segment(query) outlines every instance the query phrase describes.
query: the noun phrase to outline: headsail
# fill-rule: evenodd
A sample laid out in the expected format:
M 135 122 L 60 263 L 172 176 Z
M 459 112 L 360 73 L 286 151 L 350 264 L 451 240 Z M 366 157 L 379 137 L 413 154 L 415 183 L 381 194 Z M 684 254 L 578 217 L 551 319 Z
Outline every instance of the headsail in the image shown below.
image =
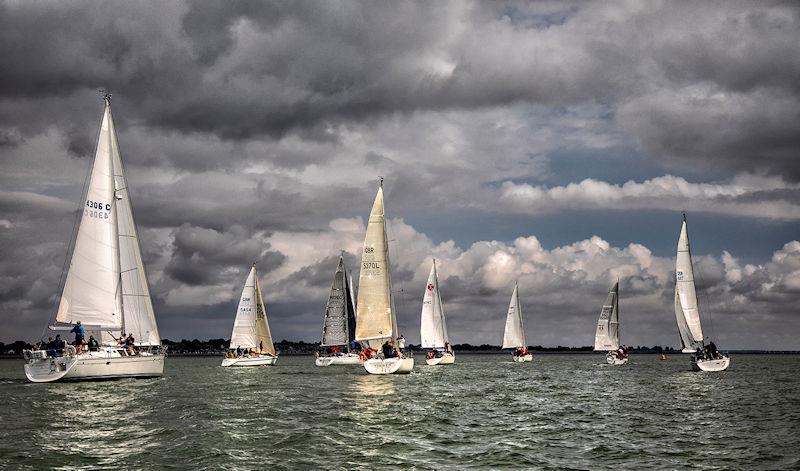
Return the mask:
M 276 351 L 273 342 L 269 326 L 264 302 L 257 273 L 256 272 L 255 279 L 256 311 L 255 318 L 256 347 L 255 348 L 256 352 L 276 355 Z M 255 267 L 252 268 L 255 272 Z
M 358 315 L 356 331 L 356 341 L 368 340 L 372 348 L 379 348 L 383 341 L 397 337 L 396 321 L 391 290 L 391 281 L 388 248 L 386 233 L 383 190 L 381 186 L 378 191 L 370 214 L 363 249 L 359 285 L 357 309 Z
M 502 349 L 526 347 L 521 308 L 518 295 L 518 287 L 516 283 L 511 299 L 508 310 L 502 346 Z
M 79 321 L 88 326 L 101 326 L 108 329 L 119 329 L 122 325 L 122 311 L 120 291 L 120 276 L 117 216 L 112 148 L 114 140 L 109 101 L 107 99 L 105 107 L 87 193 L 71 259 L 56 318 L 60 323 L 75 323 Z
M 351 322 L 354 318 L 352 300 L 350 299 L 351 293 L 343 257 L 340 257 L 333 281 L 326 309 L 321 346 L 337 346 L 348 345 L 353 336 Z
M 612 288 L 607 297 L 601 311 L 597 326 L 594 346 L 594 350 L 601 351 L 610 351 L 619 349 L 619 340 L 618 299 L 619 281 Z
M 445 349 L 445 342 L 449 341 L 448 337 L 445 317 L 439 289 L 435 260 L 434 260 L 424 293 L 421 315 L 421 322 L 420 331 L 422 348 Z
M 244 286 L 238 307 L 230 343 L 230 348 L 234 349 L 238 347 L 253 349 L 258 352 L 275 354 L 275 350 L 267 321 L 266 311 L 264 306 L 255 265 L 253 265 Z
M 678 328 L 682 343 L 682 351 L 687 352 L 693 352 L 699 347 L 703 347 L 703 335 L 694 279 L 686 219 L 684 214 L 684 218 L 677 247 L 676 267 L 675 312 Z

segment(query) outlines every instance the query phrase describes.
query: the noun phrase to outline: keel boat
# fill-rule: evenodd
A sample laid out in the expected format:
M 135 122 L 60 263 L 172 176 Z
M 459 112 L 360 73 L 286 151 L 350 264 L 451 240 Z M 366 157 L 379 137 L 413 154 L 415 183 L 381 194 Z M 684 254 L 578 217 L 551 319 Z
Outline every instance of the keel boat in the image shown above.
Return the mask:
M 512 360 L 517 363 L 531 362 L 533 358 L 532 354 L 528 350 L 525 337 L 521 306 L 519 299 L 517 282 L 515 285 L 511 298 L 507 314 L 503 339 L 502 349 L 515 349 L 512 353 Z
M 619 338 L 619 309 L 618 305 L 619 285 L 619 281 L 617 281 L 610 291 L 603 306 L 597 323 L 594 347 L 594 351 L 607 351 L 606 362 L 611 365 L 621 365 L 628 362 L 628 356 L 625 349 L 620 349 Z
M 228 352 L 223 359 L 221 366 L 226 367 L 250 367 L 275 365 L 277 358 L 268 322 L 255 264 L 253 263 L 242 292 L 235 319 Z
M 444 311 L 440 293 L 435 259 L 434 259 L 424 293 L 421 314 L 420 334 L 421 338 L 421 348 L 429 349 L 425 362 L 430 366 L 454 364 L 455 356 L 450 345 Z
M 354 292 L 352 280 L 346 269 L 343 254 L 339 259 L 335 273 L 326 307 L 322 337 L 321 346 L 327 348 L 327 353 L 319 355 L 315 358 L 316 366 L 323 367 L 339 365 L 360 365 L 364 362 L 357 352 L 352 350 L 350 345 L 354 343 L 355 335 L 356 317 Z

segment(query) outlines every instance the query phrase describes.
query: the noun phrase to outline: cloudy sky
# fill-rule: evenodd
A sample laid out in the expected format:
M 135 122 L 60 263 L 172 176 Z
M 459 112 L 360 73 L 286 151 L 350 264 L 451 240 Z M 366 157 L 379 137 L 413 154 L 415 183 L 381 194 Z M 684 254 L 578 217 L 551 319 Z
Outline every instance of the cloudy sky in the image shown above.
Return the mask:
M 379 174 L 384 176 L 400 327 L 413 342 L 418 341 L 421 300 L 432 257 L 437 258 L 452 342 L 499 344 L 513 280 L 519 280 L 529 344 L 588 345 L 607 289 L 620 276 L 623 341 L 632 344 L 679 345 L 672 308 L 675 248 L 683 209 L 688 213 L 705 329 L 723 348 L 800 348 L 800 6 L 791 2 L 302 2 L 6 2 L 0 4 L 0 297 L 1 340 L 37 339 L 56 307 L 59 282 L 102 112 L 101 88 L 113 92 L 113 108 L 162 335 L 169 339 L 229 337 L 236 303 L 250 263 L 258 260 L 272 329 L 277 339 L 318 341 L 327 293 L 340 249 L 355 270 Z

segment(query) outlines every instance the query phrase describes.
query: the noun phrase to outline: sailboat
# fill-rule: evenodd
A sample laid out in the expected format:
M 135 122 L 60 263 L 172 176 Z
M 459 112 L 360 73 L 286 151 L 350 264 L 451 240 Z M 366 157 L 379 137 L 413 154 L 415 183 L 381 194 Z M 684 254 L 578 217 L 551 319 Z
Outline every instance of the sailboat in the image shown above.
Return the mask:
M 602 308 L 597 324 L 594 347 L 594 351 L 607 351 L 606 361 L 609 365 L 621 365 L 628 362 L 628 358 L 627 354 L 619 352 L 619 308 L 618 304 L 619 284 L 618 280 L 610 291 Z
M 71 331 L 79 325 L 85 330 L 85 338 L 95 334 L 99 340 L 89 351 L 84 344 L 40 348 L 24 352 L 26 377 L 33 382 L 49 382 L 61 380 L 82 380 L 133 377 L 155 377 L 162 376 L 165 356 L 158 332 L 129 195 L 129 189 L 122 162 L 111 112 L 111 95 L 105 95 L 103 116 L 82 214 L 74 243 L 73 251 L 52 330 L 57 331 Z M 125 333 L 131 334 L 123 346 Z
M 351 350 L 350 346 L 355 337 L 356 314 L 355 309 L 355 300 L 352 280 L 346 269 L 343 256 L 340 256 L 332 284 L 326 308 L 321 346 L 329 348 L 329 354 L 316 356 L 315 362 L 316 366 L 324 367 L 334 365 L 361 365 L 363 361 L 357 352 Z
M 381 184 L 379 188 L 370 214 L 363 248 L 357 307 L 358 315 L 355 340 L 368 342 L 370 352 L 374 351 L 378 352 L 377 356 L 364 361 L 365 370 L 371 374 L 411 373 L 414 365 L 414 359 L 398 348 L 398 331 L 394 301 L 393 297 L 385 219 L 384 198 L 381 178 Z
M 512 357 L 513 361 L 518 363 L 531 362 L 533 358 L 527 347 L 525 340 L 525 336 L 523 323 L 521 305 L 519 300 L 517 283 L 515 281 L 515 286 L 513 291 L 508 310 L 505 327 L 502 349 L 508 349 L 512 348 L 516 349 L 512 353 Z
M 694 371 L 722 371 L 728 368 L 730 364 L 730 356 L 716 351 L 707 356 L 703 353 L 705 348 L 695 284 L 694 280 L 692 260 L 687 227 L 686 214 L 683 212 L 683 221 L 677 247 L 676 266 L 676 280 L 674 304 L 675 314 L 683 353 L 692 353 L 692 366 Z
M 273 365 L 278 361 L 267 319 L 266 313 L 255 263 L 254 263 L 250 271 L 244 286 L 238 306 L 229 347 L 230 352 L 226 354 L 221 366 L 226 367 L 244 367 Z
M 430 349 L 426 359 L 428 365 L 439 365 L 454 364 L 455 356 L 450 346 L 443 306 L 440 293 L 435 261 L 434 259 L 426 286 L 422 304 L 420 332 L 422 348 Z

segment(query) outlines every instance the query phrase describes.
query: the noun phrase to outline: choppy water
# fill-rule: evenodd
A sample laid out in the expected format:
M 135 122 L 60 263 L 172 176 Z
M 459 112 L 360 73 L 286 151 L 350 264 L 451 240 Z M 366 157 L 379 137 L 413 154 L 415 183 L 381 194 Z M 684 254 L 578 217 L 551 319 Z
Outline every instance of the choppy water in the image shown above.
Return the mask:
M 425 469 L 676 469 L 685 468 L 768 469 L 800 467 L 800 356 L 734 355 L 731 370 L 721 374 L 693 373 L 686 358 L 676 356 L 665 362 L 652 355 L 632 356 L 631 364 L 621 367 L 606 366 L 602 355 L 538 355 L 529 365 L 512 364 L 505 355 L 459 355 L 455 365 L 443 367 L 419 366 L 408 376 L 368 376 L 359 367 L 315 368 L 312 357 L 281 357 L 276 366 L 253 369 L 222 369 L 217 358 L 168 358 L 165 375 L 162 379 L 40 385 L 25 383 L 21 361 L 0 361 L 0 468 L 123 469 L 374 469 L 387 467 Z

